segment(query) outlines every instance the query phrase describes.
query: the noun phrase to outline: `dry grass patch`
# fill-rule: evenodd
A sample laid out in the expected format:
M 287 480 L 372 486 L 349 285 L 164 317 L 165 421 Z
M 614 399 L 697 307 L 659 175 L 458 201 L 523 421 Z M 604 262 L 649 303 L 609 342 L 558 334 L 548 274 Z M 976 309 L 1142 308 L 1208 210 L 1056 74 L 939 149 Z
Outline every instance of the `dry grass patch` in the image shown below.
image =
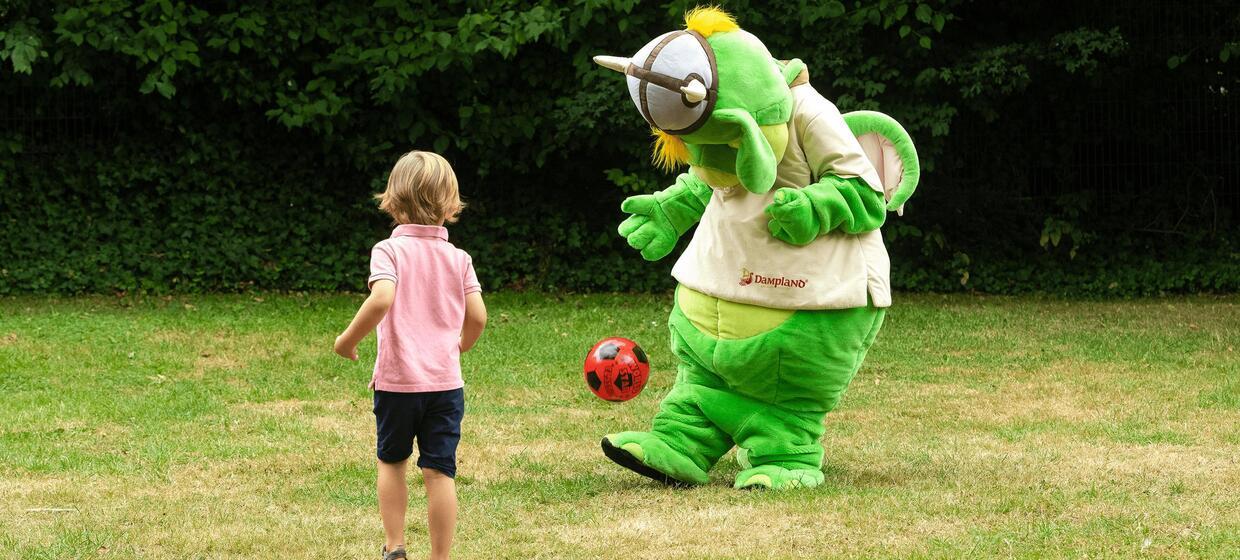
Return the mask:
M 280 347 L 288 344 L 287 339 L 275 333 L 261 332 L 241 332 L 234 330 L 218 330 L 205 332 L 165 329 L 157 329 L 149 335 L 148 339 L 159 347 L 161 351 L 183 355 L 192 356 L 192 362 L 180 376 L 190 379 L 200 379 L 205 375 L 233 372 L 249 368 L 258 360 L 267 356 Z

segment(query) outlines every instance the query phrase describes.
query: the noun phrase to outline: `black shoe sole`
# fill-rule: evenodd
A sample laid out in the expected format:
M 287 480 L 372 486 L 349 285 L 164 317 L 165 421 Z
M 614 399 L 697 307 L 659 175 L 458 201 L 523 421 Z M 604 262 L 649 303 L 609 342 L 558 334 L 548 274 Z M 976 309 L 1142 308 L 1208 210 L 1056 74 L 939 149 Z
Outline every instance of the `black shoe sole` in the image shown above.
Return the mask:
M 685 488 L 691 485 L 671 477 L 642 463 L 629 452 L 611 444 L 607 438 L 603 438 L 601 444 L 603 452 L 607 457 L 620 466 L 665 485 L 680 488 Z

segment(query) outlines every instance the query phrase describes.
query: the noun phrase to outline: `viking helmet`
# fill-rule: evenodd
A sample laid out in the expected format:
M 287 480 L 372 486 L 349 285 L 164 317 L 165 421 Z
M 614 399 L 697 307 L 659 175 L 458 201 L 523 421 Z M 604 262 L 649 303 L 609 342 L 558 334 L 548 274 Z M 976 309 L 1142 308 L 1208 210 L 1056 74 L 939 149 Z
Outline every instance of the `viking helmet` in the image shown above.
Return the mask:
M 735 174 L 748 190 L 759 193 L 769 191 L 775 180 L 778 160 L 759 127 L 787 123 L 791 117 L 793 100 L 784 72 L 804 67 L 799 61 L 792 67 L 781 66 L 757 37 L 740 29 L 732 17 L 718 8 L 705 7 L 692 10 L 685 15 L 686 29 L 663 34 L 648 43 L 631 57 L 595 56 L 595 63 L 624 74 L 631 99 L 660 138 L 655 147 L 673 144 L 684 146 L 676 160 Z M 656 160 L 669 160 L 662 153 L 656 152 Z
M 659 36 L 645 45 L 633 57 L 597 56 L 593 58 L 596 63 L 625 74 L 629 92 L 633 102 L 650 125 L 669 134 L 681 135 L 690 133 L 701 127 L 709 117 L 717 99 L 718 73 L 713 49 L 702 35 L 694 31 L 672 31 Z

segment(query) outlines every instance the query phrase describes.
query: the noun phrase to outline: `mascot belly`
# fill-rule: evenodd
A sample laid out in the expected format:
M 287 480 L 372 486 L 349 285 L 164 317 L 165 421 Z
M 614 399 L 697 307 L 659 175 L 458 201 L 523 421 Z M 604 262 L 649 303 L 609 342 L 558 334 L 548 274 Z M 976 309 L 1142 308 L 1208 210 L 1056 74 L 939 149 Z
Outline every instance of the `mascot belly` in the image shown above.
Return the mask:
M 604 453 L 619 465 L 669 485 L 704 484 L 713 465 L 734 446 L 742 468 L 734 487 L 794 488 L 821 485 L 823 419 L 839 401 L 877 335 L 890 302 L 888 257 L 879 230 L 889 210 L 900 210 L 919 182 L 919 166 L 911 138 L 897 122 L 882 113 L 860 112 L 844 114 L 811 87 L 802 61 L 776 61 L 756 37 L 740 29 L 732 17 L 716 8 L 698 8 L 686 14 L 686 29 L 657 37 L 631 57 L 598 56 L 596 63 L 625 74 L 630 96 L 656 135 L 655 161 L 666 168 L 689 164 L 673 186 L 653 194 L 630 197 L 621 208 L 632 215 L 619 226 L 619 233 L 649 261 L 667 256 L 684 233 L 697 224 L 697 231 L 671 272 L 679 283 L 669 324 L 673 352 L 679 360 L 676 381 L 647 432 L 614 433 L 602 439 Z

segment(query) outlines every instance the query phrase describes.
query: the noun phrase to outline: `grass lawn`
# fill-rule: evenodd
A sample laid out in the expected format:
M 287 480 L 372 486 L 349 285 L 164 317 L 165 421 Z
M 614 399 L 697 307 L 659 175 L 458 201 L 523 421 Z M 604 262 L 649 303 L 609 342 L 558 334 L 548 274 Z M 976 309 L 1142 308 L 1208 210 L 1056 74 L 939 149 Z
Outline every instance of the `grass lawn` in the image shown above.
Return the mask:
M 899 296 L 873 349 L 842 403 L 827 419 L 825 485 L 791 492 L 738 492 L 729 487 L 739 468 L 730 454 L 719 464 L 709 485 L 684 491 L 662 488 L 608 462 L 598 448 L 602 434 L 645 427 L 674 378 L 665 325 L 669 296 L 492 294 L 488 298 L 492 321 L 478 348 L 464 359 L 468 406 L 459 461 L 460 524 L 455 552 L 462 558 L 1185 557 L 1235 558 L 1240 547 L 1240 297 L 1095 302 L 956 296 Z M 0 299 L 0 558 L 375 558 L 382 538 L 374 494 L 373 419 L 367 384 L 374 348 L 370 337 L 357 364 L 332 356 L 330 345 L 362 297 L 261 295 L 181 298 Z M 644 345 L 653 360 L 652 382 L 638 399 L 617 405 L 594 398 L 581 379 L 580 361 L 590 344 L 607 335 L 627 336 Z M 426 549 L 423 493 L 415 478 L 410 526 L 411 559 Z

